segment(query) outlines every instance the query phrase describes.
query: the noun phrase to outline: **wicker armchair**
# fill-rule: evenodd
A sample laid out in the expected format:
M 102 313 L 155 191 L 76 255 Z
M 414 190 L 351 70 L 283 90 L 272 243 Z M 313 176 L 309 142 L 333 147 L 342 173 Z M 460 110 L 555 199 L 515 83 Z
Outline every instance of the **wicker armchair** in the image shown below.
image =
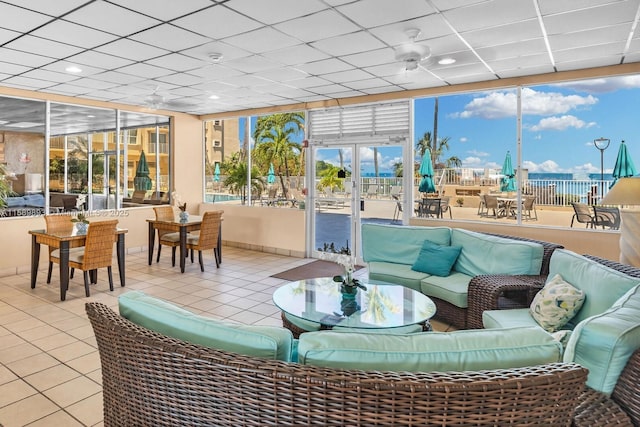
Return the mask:
M 302 425 L 343 426 L 497 426 L 515 425 L 540 426 L 570 426 L 579 395 L 584 389 L 587 370 L 573 363 L 558 363 L 514 369 L 472 372 L 420 373 L 346 370 L 315 367 L 245 356 L 190 344 L 158 334 L 129 322 L 102 303 L 92 302 L 85 305 L 94 330 L 100 354 L 102 369 L 105 426 L 298 426 Z
M 204 266 L 202 254 L 202 251 L 213 249 L 216 265 L 219 269 L 220 264 L 219 249 L 220 249 L 219 244 L 220 228 L 222 220 L 222 215 L 224 211 L 220 210 L 221 211 L 209 211 L 204 213 L 201 226 L 200 231 L 187 237 L 187 249 L 191 250 L 192 262 L 193 260 L 193 251 L 198 250 L 199 262 L 201 270 L 204 273 Z
M 487 233 L 494 236 L 541 244 L 543 248 L 543 258 L 540 275 L 479 275 L 471 279 L 468 288 L 468 308 L 461 308 L 441 299 L 430 296 L 437 308 L 436 318 L 440 319 L 461 329 L 476 329 L 483 328 L 482 319 L 482 311 L 506 308 L 516 308 L 527 307 L 531 302 L 534 295 L 544 286 L 549 270 L 549 264 L 552 253 L 556 249 L 563 248 L 562 245 L 520 237 Z
M 44 215 L 47 232 L 71 232 L 73 228 L 74 224 L 71 220 L 73 217 L 69 214 L 58 215 Z M 46 284 L 50 284 L 52 275 L 53 265 L 55 263 L 59 263 L 59 258 L 52 256 L 52 252 L 57 248 L 53 246 L 49 246 L 49 260 Z M 71 242 L 71 247 L 77 247 L 82 245 L 75 242 Z M 71 278 L 73 278 L 74 269 L 71 269 Z
M 163 245 L 172 247 L 172 265 L 175 266 L 175 248 L 180 245 L 180 240 L 179 233 L 166 230 L 158 230 L 158 249 L 156 261 L 158 264 L 161 253 L 161 249 Z M 154 207 L 155 218 L 159 221 L 173 221 L 175 218 L 175 213 L 173 207 L 169 205 Z

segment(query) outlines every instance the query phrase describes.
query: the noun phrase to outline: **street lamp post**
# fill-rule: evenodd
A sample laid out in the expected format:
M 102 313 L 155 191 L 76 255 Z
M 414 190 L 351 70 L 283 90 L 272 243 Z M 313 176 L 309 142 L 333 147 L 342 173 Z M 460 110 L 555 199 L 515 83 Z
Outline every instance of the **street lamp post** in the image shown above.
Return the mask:
M 603 163 L 604 156 L 604 152 L 610 144 L 610 139 L 602 137 L 593 141 L 596 148 L 600 151 L 601 164 L 600 171 L 601 169 L 600 195 L 601 199 L 604 195 L 604 161 Z

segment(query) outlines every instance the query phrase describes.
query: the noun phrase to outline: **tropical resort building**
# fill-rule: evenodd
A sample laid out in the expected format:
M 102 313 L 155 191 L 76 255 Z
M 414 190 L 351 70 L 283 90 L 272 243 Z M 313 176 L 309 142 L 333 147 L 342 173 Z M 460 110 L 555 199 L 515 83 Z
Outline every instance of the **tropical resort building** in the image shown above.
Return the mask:
M 142 2 L 130 0 L 75 0 L 49 3 L 0 1 L 0 146 L 3 255 L 0 259 L 0 335 L 5 343 L 0 362 L 0 425 L 101 425 L 100 360 L 85 316 L 82 284 L 71 282 L 67 301 L 60 302 L 55 273 L 51 285 L 44 285 L 43 270 L 35 290 L 28 286 L 33 260 L 31 231 L 45 228 L 43 214 L 84 211 L 90 218 L 113 217 L 126 232 L 127 287 L 109 293 L 102 278 L 90 297 L 117 306 L 116 297 L 128 289 L 141 289 L 203 313 L 256 324 L 279 325 L 280 313 L 268 298 L 276 282 L 269 275 L 317 259 L 328 246 L 345 247 L 362 263 L 360 226 L 364 223 L 441 226 L 555 242 L 572 251 L 619 260 L 620 220 L 606 225 L 579 215 L 574 205 L 598 205 L 619 176 L 612 176 L 617 150 L 626 143 L 631 157 L 640 153 L 633 95 L 640 87 L 639 1 L 633 0 L 580 3 L 539 0 L 450 2 L 438 0 L 369 1 L 239 1 Z M 205 273 L 191 269 L 181 275 L 164 260 L 147 266 L 149 219 L 154 217 L 154 207 L 180 203 L 192 216 L 223 209 L 222 238 L 225 261 L 216 272 L 212 255 L 207 254 Z M 597 111 L 599 103 L 618 108 L 600 121 L 580 118 L 580 112 Z M 422 191 L 421 161 L 432 163 L 432 189 Z M 545 132 L 568 129 L 576 132 L 570 137 Z M 48 253 L 40 252 L 40 266 L 48 265 Z M 563 140 L 562 158 L 552 157 Z M 543 176 L 543 172 L 564 172 L 565 176 Z M 503 169 L 507 152 L 513 167 Z M 203 282 L 219 285 L 208 291 Z

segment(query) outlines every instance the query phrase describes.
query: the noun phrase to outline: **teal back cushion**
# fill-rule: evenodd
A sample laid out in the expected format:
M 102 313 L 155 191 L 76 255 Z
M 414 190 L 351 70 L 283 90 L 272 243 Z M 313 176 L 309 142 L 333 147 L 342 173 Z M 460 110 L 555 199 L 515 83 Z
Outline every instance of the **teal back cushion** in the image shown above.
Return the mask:
M 415 260 L 425 240 L 442 245 L 449 245 L 451 230 L 447 227 L 395 226 L 391 225 L 369 224 L 362 224 L 362 241 L 363 259 L 367 262 L 379 261 L 411 265 Z
M 516 275 L 540 275 L 543 257 L 543 246 L 537 243 L 520 241 L 459 229 L 452 229 L 451 246 L 461 246 L 462 250 L 454 266 L 454 270 L 471 276 L 487 274 Z
M 640 282 L 639 278 L 634 278 L 570 251 L 560 249 L 553 252 L 550 262 L 548 280 L 552 279 L 556 274 L 561 274 L 564 280 L 570 283 L 575 287 L 583 291 L 586 296 L 582 307 L 570 321 L 570 329 L 583 320 L 594 315 L 599 314 L 607 310 L 620 298 Z
M 621 373 L 634 351 L 640 347 L 640 285 L 634 287 L 621 298 L 608 310 L 603 313 L 588 318 L 577 325 L 570 336 L 564 356 L 565 361 L 577 363 L 589 369 L 587 385 L 594 389 L 607 394 L 611 394 Z
M 462 249 L 460 246 L 449 246 L 439 245 L 430 241 L 425 240 L 415 262 L 412 264 L 412 270 L 443 277 L 448 276 Z
M 535 365 L 561 361 L 562 355 L 562 345 L 541 328 L 536 326 L 529 328 L 495 329 L 489 330 L 467 330 L 442 333 L 432 332 L 402 335 L 368 334 L 324 331 L 303 333 L 300 337 L 298 349 L 298 363 L 328 367 L 349 369 L 423 372 L 432 371 L 458 371 L 509 368 Z
M 138 291 L 131 291 L 118 296 L 120 315 L 136 324 L 159 333 L 191 343 L 246 355 L 286 361 L 291 361 L 294 341 L 291 331 L 280 327 L 245 325 L 217 320 L 197 315 L 167 302 L 147 295 Z

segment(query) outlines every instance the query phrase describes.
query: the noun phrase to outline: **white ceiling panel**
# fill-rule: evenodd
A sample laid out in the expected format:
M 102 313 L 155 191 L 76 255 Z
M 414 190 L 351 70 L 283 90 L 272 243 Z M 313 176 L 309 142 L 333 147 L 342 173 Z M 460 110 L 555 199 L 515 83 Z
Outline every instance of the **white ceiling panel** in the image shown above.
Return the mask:
M 523 76 L 640 61 L 640 0 L 273 0 L 188 0 L 0 0 L 0 85 L 145 106 L 145 99 L 156 90 L 166 101 L 165 108 L 201 114 L 297 103 Z M 396 48 L 411 49 L 413 43 L 428 46 L 432 56 L 421 61 L 417 72 L 406 72 L 407 64 L 396 59 Z M 84 70 L 73 76 L 64 70 L 70 65 L 77 65 Z M 437 60 L 450 57 L 457 61 L 451 65 L 440 65 Z M 412 41 L 406 30 L 415 28 L 421 32 Z M 628 35 L 632 34 L 632 42 L 625 52 Z M 222 97 L 218 100 L 208 99 L 213 94 Z

